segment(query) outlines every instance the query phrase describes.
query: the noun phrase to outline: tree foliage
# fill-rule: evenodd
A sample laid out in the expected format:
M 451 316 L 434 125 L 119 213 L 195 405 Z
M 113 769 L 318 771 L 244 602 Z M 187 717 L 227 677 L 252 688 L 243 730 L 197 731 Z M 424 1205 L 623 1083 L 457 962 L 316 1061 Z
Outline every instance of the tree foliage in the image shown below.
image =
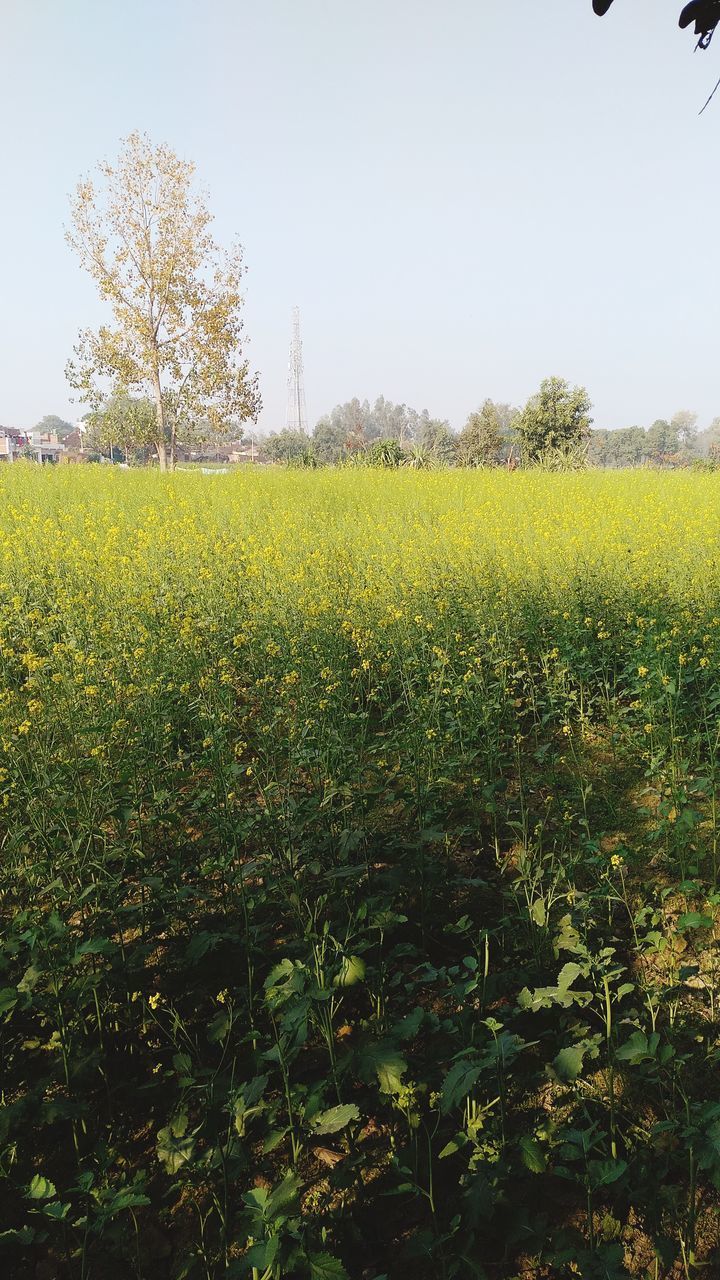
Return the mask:
M 539 392 L 530 398 L 515 423 L 521 443 L 523 458 L 526 462 L 532 463 L 540 461 L 545 453 L 558 450 L 566 452 L 576 450 L 587 440 L 592 419 L 588 416 L 592 406 L 585 387 L 571 387 L 564 379 L 552 377 L 542 381 Z
M 112 395 L 104 405 L 88 415 L 86 445 L 103 453 L 109 452 L 111 456 L 114 449 L 119 449 L 127 460 L 138 452 L 152 448 L 156 438 L 156 414 L 154 405 L 148 397 L 131 397 L 127 392 L 119 391 Z
M 165 468 L 169 443 L 171 465 L 174 461 L 175 423 L 182 417 L 203 421 L 224 434 L 229 419 L 255 418 L 261 405 L 256 379 L 242 353 L 242 251 L 238 244 L 224 253 L 210 235 L 211 216 L 202 199 L 192 192 L 193 164 L 182 160 L 166 145 L 153 146 L 147 136 L 135 132 L 129 136 L 117 162 L 100 164 L 100 187 L 88 178 L 79 183 L 72 206 L 72 228 L 67 237 L 112 312 L 112 323 L 81 333 L 67 371 L 70 382 L 95 409 L 118 387 L 152 398 L 156 414 L 155 443 L 161 468 Z M 171 399 L 175 412 L 167 411 Z
M 56 434 L 61 440 L 73 431 L 73 425 L 55 414 L 50 414 L 45 416 L 35 425 L 34 431 L 50 435 Z
M 271 461 L 298 464 L 308 463 L 314 461 L 312 443 L 309 437 L 304 432 L 287 428 L 277 433 L 272 433 L 266 440 L 263 447 Z
M 356 397 L 346 403 L 335 406 L 331 413 L 319 419 L 313 437 L 322 441 L 322 448 L 337 454 L 338 450 L 350 453 L 366 447 L 376 440 L 395 440 L 404 446 L 414 441 L 425 444 L 428 433 L 442 426 L 447 427 L 447 423 L 431 418 L 427 410 L 418 411 L 404 404 L 395 404 L 381 396 L 371 405 L 367 399 L 361 401 Z
M 502 444 L 502 437 L 500 421 L 494 402 L 490 399 L 486 399 L 480 409 L 470 414 L 457 442 L 458 462 L 467 466 L 489 465 L 498 462 Z

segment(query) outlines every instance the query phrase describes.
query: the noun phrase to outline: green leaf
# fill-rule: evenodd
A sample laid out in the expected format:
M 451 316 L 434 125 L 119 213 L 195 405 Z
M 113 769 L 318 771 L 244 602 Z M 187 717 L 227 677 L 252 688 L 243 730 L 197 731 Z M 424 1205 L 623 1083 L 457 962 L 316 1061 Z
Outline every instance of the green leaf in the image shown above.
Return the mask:
M 31 1180 L 27 1194 L 30 1199 L 52 1199 L 56 1194 L 56 1189 L 53 1183 L 42 1175 L 36 1174 Z
M 337 987 L 350 987 L 363 980 L 365 976 L 366 970 L 365 962 L 358 956 L 352 955 L 344 958 L 340 972 L 333 978 L 333 985 Z
M 187 1127 L 188 1119 L 186 1115 L 181 1114 L 174 1119 L 170 1125 L 158 1131 L 156 1143 L 156 1151 L 157 1157 L 164 1166 L 168 1174 L 175 1174 L 192 1159 L 195 1144 L 193 1136 L 185 1136 Z
M 554 1069 L 559 1079 L 565 1082 L 571 1082 L 575 1080 L 582 1070 L 584 1055 L 583 1049 L 575 1045 L 562 1049 L 556 1056 L 553 1062 Z
M 560 991 L 567 991 L 573 983 L 583 972 L 582 967 L 575 962 L 567 962 L 559 972 L 557 986 Z
M 26 1245 L 32 1243 L 35 1237 L 35 1232 L 32 1227 L 26 1226 L 18 1229 L 12 1228 L 0 1232 L 0 1245 L 4 1242 L 11 1242 Z
M 519 1147 L 522 1160 L 527 1169 L 531 1172 L 536 1174 L 544 1172 L 547 1166 L 547 1161 L 545 1153 L 540 1144 L 534 1139 L 524 1136 L 520 1138 Z
M 17 991 L 23 994 L 31 994 L 42 975 L 42 971 L 34 965 L 30 965 L 25 972 L 20 982 L 17 986 Z
M 547 922 L 547 912 L 544 900 L 539 898 L 533 902 L 530 913 L 533 920 L 540 928 L 544 927 Z
M 0 990 L 0 1016 L 10 1013 L 17 1003 L 18 997 L 17 988 L 4 988 Z
M 448 1142 L 439 1153 L 439 1159 L 444 1159 L 457 1153 L 465 1143 L 464 1141 L 460 1141 L 460 1134 L 457 1139 Z
M 179 1083 L 183 1086 L 193 1083 L 192 1066 L 192 1061 L 189 1054 L 183 1053 L 178 1053 L 173 1056 L 173 1065 L 180 1079 Z
M 407 1015 L 398 1023 L 393 1026 L 392 1030 L 395 1037 L 402 1041 L 411 1040 L 417 1035 L 426 1016 L 426 1011 L 420 1006 L 416 1006 L 411 1013 Z
M 71 1207 L 69 1203 L 62 1203 L 58 1201 L 53 1202 L 46 1204 L 42 1207 L 42 1213 L 46 1216 L 54 1220 L 60 1221 L 66 1219 Z
M 336 1106 L 316 1115 L 313 1120 L 311 1126 L 314 1133 L 318 1135 L 325 1135 L 338 1132 L 347 1126 L 351 1121 L 360 1119 L 360 1113 L 355 1103 Z
M 287 1128 L 272 1130 L 267 1136 L 263 1144 L 263 1154 L 268 1154 L 277 1148 L 289 1131 Z
M 243 1257 L 243 1265 L 263 1273 L 272 1267 L 278 1252 L 280 1241 L 280 1236 L 276 1234 L 265 1241 L 254 1244 Z
M 470 1092 L 481 1074 L 483 1068 L 476 1058 L 463 1057 L 452 1066 L 448 1072 L 443 1083 L 441 1093 L 441 1104 L 443 1112 L 447 1113 L 463 1101 Z
M 296 1198 L 302 1184 L 300 1179 L 296 1174 L 290 1173 L 274 1188 L 268 1197 L 265 1209 L 265 1215 L 268 1220 L 275 1217 L 287 1208 Z
M 210 1043 L 217 1043 L 225 1039 L 230 1028 L 230 1019 L 229 1015 L 225 1010 L 221 1009 L 217 1013 L 209 1025 L 207 1032 L 207 1038 Z
M 116 945 L 107 938 L 99 938 L 95 939 L 89 939 L 79 945 L 76 949 L 73 959 L 73 963 L 77 963 L 84 955 L 110 954 L 116 950 Z
M 310 1280 L 348 1280 L 348 1275 L 342 1263 L 332 1255 L 326 1254 L 313 1254 L 308 1256 L 308 1261 L 310 1268 Z
M 623 1159 L 614 1160 L 608 1159 L 601 1161 L 590 1161 L 588 1168 L 593 1185 L 597 1188 L 608 1185 L 618 1180 L 625 1172 L 628 1166 Z
M 705 928 L 712 928 L 713 924 L 712 917 L 695 912 L 688 912 L 679 917 L 677 923 L 677 928 L 680 933 L 688 929 Z
M 361 1055 L 361 1067 L 366 1073 L 376 1075 L 381 1093 L 391 1095 L 397 1094 L 402 1086 L 402 1076 L 407 1070 L 407 1062 L 392 1045 L 386 1042 L 381 1042 L 368 1046 Z
M 649 1039 L 645 1034 L 636 1029 L 625 1043 L 616 1050 L 616 1059 L 634 1064 L 644 1060 L 650 1060 L 654 1059 L 659 1041 L 659 1035 L 655 1032 Z
M 147 1196 L 134 1190 L 130 1186 L 119 1189 L 104 1206 L 104 1213 L 107 1218 L 130 1208 L 149 1206 L 151 1202 Z

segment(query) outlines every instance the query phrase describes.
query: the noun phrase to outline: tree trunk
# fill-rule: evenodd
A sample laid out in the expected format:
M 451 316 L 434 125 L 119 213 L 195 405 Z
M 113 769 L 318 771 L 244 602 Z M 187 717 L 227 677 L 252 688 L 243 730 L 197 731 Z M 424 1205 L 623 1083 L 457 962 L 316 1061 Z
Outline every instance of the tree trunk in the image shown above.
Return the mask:
M 159 372 L 156 368 L 153 372 L 153 391 L 155 402 L 157 427 L 158 431 L 157 448 L 160 472 L 165 472 L 167 468 L 167 457 L 165 441 L 165 415 L 159 376 Z

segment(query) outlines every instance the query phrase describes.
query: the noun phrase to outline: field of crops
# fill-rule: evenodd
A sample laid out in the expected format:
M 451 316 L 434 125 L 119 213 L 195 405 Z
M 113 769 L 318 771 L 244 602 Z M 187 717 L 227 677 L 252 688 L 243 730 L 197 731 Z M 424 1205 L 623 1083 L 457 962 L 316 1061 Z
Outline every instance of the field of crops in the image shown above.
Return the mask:
M 12 1280 L 217 1280 L 406 1280 L 677 1277 L 720 1275 L 720 679 L 720 478 L 676 473 L 308 472 L 260 469 L 220 477 L 17 464 L 0 471 L 0 1270 Z

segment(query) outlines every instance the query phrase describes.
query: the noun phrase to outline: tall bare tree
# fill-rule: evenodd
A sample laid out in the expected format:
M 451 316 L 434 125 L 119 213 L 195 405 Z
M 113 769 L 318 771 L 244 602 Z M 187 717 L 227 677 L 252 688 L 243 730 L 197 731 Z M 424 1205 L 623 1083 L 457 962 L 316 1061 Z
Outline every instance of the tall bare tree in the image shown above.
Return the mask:
M 181 159 L 166 145 L 154 146 L 146 135 L 135 132 L 126 139 L 117 163 L 101 163 L 99 187 L 89 178 L 79 182 L 72 205 L 72 228 L 66 237 L 97 285 L 102 298 L 111 308 L 113 323 L 81 332 L 67 371 L 68 381 L 96 408 L 117 388 L 149 395 L 156 407 L 155 445 L 161 470 L 174 465 L 177 406 L 182 403 L 184 415 L 206 421 L 223 434 L 229 420 L 255 419 L 261 406 L 257 375 L 252 373 L 242 351 L 243 259 L 239 244 L 224 253 L 210 235 L 211 216 L 202 198 L 191 190 L 195 165 Z M 170 400 L 176 408 L 172 415 L 166 410 Z

